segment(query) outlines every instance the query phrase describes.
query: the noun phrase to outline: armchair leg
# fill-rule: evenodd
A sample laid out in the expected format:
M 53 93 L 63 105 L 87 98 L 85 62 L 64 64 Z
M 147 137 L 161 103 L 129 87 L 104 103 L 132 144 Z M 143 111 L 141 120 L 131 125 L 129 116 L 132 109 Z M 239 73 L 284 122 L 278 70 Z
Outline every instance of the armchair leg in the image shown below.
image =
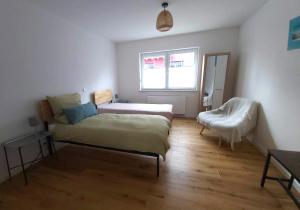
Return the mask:
M 231 145 L 231 150 L 234 151 L 234 142 L 232 140 Z
M 219 147 L 223 146 L 222 145 L 222 137 L 220 135 L 219 140 Z
M 200 134 L 201 136 L 205 128 L 205 126 L 203 126 L 200 132 Z

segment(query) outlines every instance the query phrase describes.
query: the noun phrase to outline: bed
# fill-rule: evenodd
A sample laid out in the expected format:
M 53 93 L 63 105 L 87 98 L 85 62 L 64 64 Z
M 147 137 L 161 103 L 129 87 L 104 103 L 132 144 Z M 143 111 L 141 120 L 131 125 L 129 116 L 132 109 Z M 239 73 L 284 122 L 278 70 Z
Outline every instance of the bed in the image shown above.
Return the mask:
M 106 113 L 127 114 L 139 114 L 156 115 L 160 115 L 165 117 L 172 121 L 173 115 L 173 105 L 169 104 L 154 104 L 132 103 L 111 103 L 112 101 L 112 91 L 110 90 L 105 90 L 103 91 L 98 91 L 94 93 L 94 101 L 96 105 L 99 112 L 100 113 Z
M 159 176 L 159 157 L 162 156 L 165 161 L 166 154 L 170 146 L 167 140 L 171 123 L 168 119 L 162 116 L 156 115 L 128 114 L 118 114 L 110 113 L 98 114 L 87 118 L 73 125 L 53 122 L 53 113 L 50 105 L 47 100 L 43 100 L 40 104 L 41 117 L 44 123 L 46 130 L 50 131 L 53 135 L 54 140 L 57 142 L 67 143 L 98 148 L 143 155 L 155 157 L 157 160 L 157 176 Z M 48 146 L 52 149 L 51 141 L 48 139 Z

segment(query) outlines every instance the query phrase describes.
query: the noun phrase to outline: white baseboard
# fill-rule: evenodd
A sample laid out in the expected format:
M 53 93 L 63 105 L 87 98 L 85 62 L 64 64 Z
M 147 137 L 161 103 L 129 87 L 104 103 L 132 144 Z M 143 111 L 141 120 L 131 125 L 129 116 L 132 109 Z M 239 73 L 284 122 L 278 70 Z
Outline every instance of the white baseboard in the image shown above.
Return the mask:
M 276 168 L 286 177 L 289 177 L 290 176 L 288 172 L 276 161 L 273 158 L 271 161 Z M 260 145 L 256 143 L 254 142 L 256 141 L 250 141 L 250 143 L 251 143 L 265 156 L 266 156 L 268 151 Z M 298 193 L 300 193 L 300 183 L 299 183 L 296 181 L 295 180 L 293 186 Z

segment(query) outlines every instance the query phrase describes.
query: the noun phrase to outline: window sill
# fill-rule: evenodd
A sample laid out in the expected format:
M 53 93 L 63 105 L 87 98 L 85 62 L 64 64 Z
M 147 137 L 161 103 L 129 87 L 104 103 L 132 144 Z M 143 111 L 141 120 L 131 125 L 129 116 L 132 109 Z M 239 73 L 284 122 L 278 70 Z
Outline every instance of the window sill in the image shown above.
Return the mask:
M 139 92 L 198 92 L 198 90 L 192 89 L 141 89 L 143 90 L 139 90 Z

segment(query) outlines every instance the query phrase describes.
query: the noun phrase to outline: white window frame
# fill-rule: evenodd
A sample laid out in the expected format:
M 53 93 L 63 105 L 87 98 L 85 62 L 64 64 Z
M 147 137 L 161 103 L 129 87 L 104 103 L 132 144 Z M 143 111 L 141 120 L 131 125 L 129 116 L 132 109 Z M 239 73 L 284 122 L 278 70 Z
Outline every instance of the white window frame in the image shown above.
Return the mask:
M 139 79 L 140 85 L 140 89 L 139 89 L 141 92 L 146 91 L 156 92 L 157 91 L 189 91 L 193 92 L 194 91 L 198 91 L 198 84 L 199 78 L 198 80 L 199 70 L 199 48 L 197 47 L 192 47 L 194 48 L 189 48 L 177 49 L 160 51 L 139 53 L 139 73 L 140 77 Z M 168 69 L 170 61 L 170 54 L 179 53 L 184 53 L 186 52 L 194 52 L 195 54 L 195 66 L 196 70 L 195 75 L 195 88 L 183 88 L 177 89 L 167 87 L 169 86 L 168 81 L 169 83 L 169 69 Z M 160 55 L 164 55 L 166 59 L 165 60 L 165 73 L 166 77 L 165 88 L 158 89 L 156 88 L 143 88 L 142 84 L 143 72 L 143 63 L 144 57 L 153 56 L 162 56 Z

